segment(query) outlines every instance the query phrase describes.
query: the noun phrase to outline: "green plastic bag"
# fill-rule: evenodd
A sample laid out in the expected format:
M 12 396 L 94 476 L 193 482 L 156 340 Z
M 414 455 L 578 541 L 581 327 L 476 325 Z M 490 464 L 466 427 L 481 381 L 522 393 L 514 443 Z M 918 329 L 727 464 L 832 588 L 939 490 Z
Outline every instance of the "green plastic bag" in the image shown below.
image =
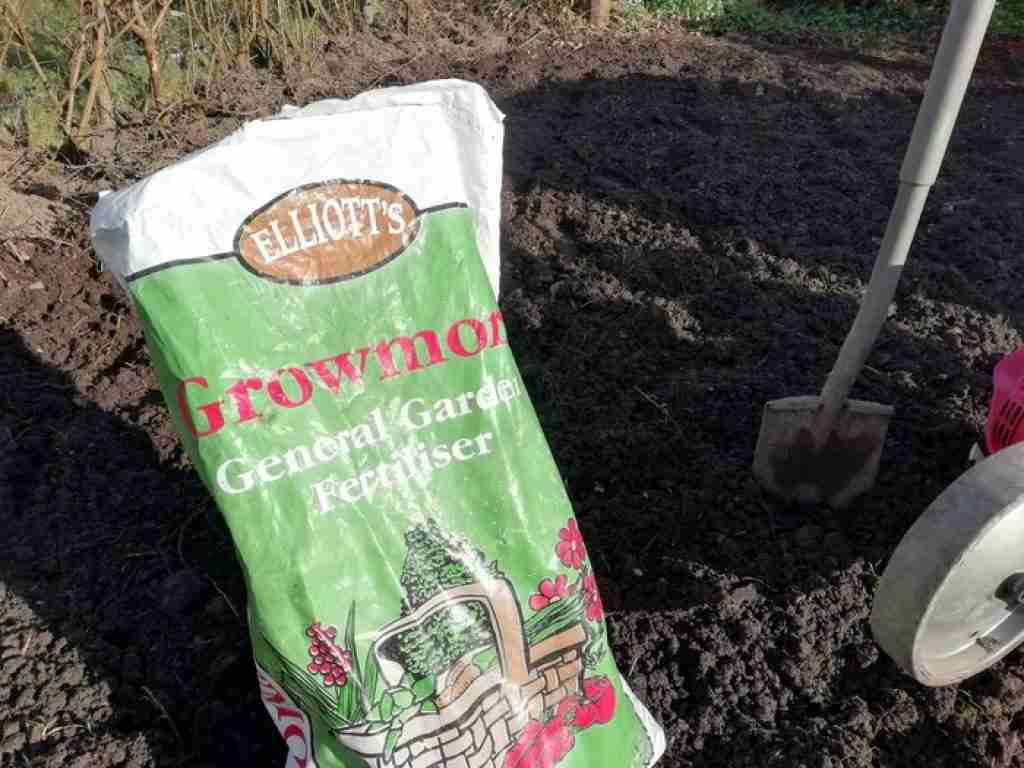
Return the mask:
M 122 191 L 101 197 L 90 228 L 97 253 L 125 286 L 140 317 L 167 402 L 184 445 L 230 527 L 247 583 L 250 629 L 262 699 L 289 748 L 288 766 L 392 766 L 466 768 L 637 767 L 653 765 L 665 748 L 663 734 L 620 676 L 608 649 L 603 609 L 592 566 L 565 491 L 515 364 L 497 303 L 502 117 L 481 87 L 460 81 L 439 81 L 287 109 L 275 119 L 249 123 L 231 137 Z

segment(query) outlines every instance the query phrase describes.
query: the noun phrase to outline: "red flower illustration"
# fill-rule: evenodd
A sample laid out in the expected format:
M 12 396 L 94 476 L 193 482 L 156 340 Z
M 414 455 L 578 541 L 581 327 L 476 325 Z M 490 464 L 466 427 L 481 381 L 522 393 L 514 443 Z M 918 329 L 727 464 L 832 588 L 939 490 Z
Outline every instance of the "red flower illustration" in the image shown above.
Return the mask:
M 607 724 L 614 715 L 616 704 L 615 692 L 609 679 L 603 676 L 599 678 L 590 678 L 583 681 L 583 695 L 572 696 L 565 699 L 559 704 L 556 715 L 557 719 L 580 730 L 584 730 L 596 724 Z
M 535 720 L 530 722 L 506 757 L 503 768 L 552 768 L 564 758 L 575 745 L 575 738 L 571 729 L 561 719 L 556 717 L 545 723 Z
M 616 706 L 616 698 L 614 689 L 610 680 L 606 676 L 598 678 L 590 678 L 583 681 L 584 694 L 591 709 L 592 722 L 598 724 L 606 724 L 613 718 Z
M 582 578 L 582 584 L 584 591 L 584 603 L 586 610 L 586 615 L 587 619 L 593 622 L 600 621 L 604 616 L 603 605 L 595 577 L 592 575 L 587 575 Z
M 566 527 L 560 529 L 559 534 L 560 540 L 556 548 L 557 555 L 565 566 L 580 569 L 587 556 L 586 549 L 575 519 L 569 518 Z
M 307 628 L 306 633 L 311 639 L 308 651 L 313 660 L 307 665 L 307 670 L 312 673 L 321 675 L 326 686 L 343 686 L 347 683 L 348 675 L 352 668 L 352 653 L 334 643 L 334 639 L 337 635 L 337 630 L 333 627 L 323 627 L 320 622 L 315 622 Z
M 564 575 L 558 575 L 554 582 L 546 578 L 539 583 L 538 588 L 538 593 L 532 594 L 529 600 L 529 605 L 532 610 L 537 611 L 567 596 L 569 592 L 567 585 L 567 577 Z
M 573 696 L 562 701 L 559 706 L 557 717 L 565 723 L 581 731 L 591 727 L 596 721 L 597 712 L 594 706 L 581 696 Z
M 533 764 L 532 760 L 527 757 L 535 748 L 536 743 L 544 729 L 543 723 L 532 719 L 527 725 L 514 746 L 509 752 L 504 763 L 505 768 L 524 768 Z

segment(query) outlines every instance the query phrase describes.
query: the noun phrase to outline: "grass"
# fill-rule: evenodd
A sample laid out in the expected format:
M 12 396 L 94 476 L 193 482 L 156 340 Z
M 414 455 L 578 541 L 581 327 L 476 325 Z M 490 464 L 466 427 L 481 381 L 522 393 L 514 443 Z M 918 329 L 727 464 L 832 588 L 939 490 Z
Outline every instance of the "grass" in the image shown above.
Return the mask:
M 1003 0 L 998 3 L 994 12 L 990 32 L 995 35 L 1014 38 L 1024 38 L 1024 0 Z
M 748 1 L 727 16 L 715 21 L 714 31 L 741 31 L 758 34 L 772 41 L 781 43 L 814 42 L 848 48 L 861 48 L 885 44 L 894 37 L 903 35 L 922 36 L 941 23 L 942 17 L 929 6 L 918 4 L 898 5 L 892 2 L 863 7 L 825 6 L 806 4 L 797 4 L 771 9 Z
M 815 44 L 855 49 L 882 46 L 899 37 L 923 38 L 942 27 L 948 10 L 948 1 L 881 0 L 856 2 L 797 0 L 644 0 L 643 8 L 648 12 L 663 17 L 676 17 L 692 22 L 700 29 L 711 34 L 741 33 L 779 44 Z M 988 36 L 1024 37 L 1024 0 L 1003 0 L 996 5 Z
M 869 5 L 852 5 L 803 1 L 779 3 L 766 3 L 759 0 L 647 0 L 647 8 L 661 16 L 679 16 L 696 22 L 699 29 L 712 34 L 740 33 L 778 44 L 816 44 L 846 48 L 862 48 L 884 44 L 897 36 L 921 36 L 941 25 L 944 16 L 933 5 L 922 3 L 901 3 L 884 1 Z M 708 7 L 713 2 L 718 2 L 721 8 Z

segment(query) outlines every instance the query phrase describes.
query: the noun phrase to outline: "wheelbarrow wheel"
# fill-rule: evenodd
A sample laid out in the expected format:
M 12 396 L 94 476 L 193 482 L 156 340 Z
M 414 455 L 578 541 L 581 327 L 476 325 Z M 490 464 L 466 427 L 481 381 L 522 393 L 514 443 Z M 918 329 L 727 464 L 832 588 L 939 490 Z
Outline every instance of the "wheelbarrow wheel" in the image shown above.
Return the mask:
M 1024 640 L 1024 443 L 1013 445 L 977 463 L 944 491 L 906 533 L 882 575 L 874 598 L 871 625 L 876 641 L 898 665 L 924 685 L 936 687 L 957 683 L 995 664 Z

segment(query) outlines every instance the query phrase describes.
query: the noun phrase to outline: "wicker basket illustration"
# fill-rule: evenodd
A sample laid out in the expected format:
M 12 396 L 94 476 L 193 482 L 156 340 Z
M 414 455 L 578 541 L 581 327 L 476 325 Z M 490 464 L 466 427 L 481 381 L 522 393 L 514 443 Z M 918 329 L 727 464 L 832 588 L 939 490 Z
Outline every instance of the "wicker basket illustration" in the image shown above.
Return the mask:
M 512 586 L 500 578 L 448 590 L 423 604 L 411 614 L 384 627 L 372 648 L 380 666 L 383 683 L 395 686 L 405 673 L 401 666 L 381 653 L 391 639 L 422 624 L 431 616 L 461 604 L 474 603 L 484 607 L 495 638 L 498 665 L 485 672 L 461 659 L 439 676 L 436 713 L 417 714 L 405 723 L 388 759 L 385 755 L 386 727 L 375 731 L 373 723 L 339 731 L 336 738 L 375 768 L 502 768 L 506 753 L 531 719 L 582 689 L 583 668 L 580 653 L 588 637 L 580 622 L 531 646 L 527 646 L 519 607 Z

